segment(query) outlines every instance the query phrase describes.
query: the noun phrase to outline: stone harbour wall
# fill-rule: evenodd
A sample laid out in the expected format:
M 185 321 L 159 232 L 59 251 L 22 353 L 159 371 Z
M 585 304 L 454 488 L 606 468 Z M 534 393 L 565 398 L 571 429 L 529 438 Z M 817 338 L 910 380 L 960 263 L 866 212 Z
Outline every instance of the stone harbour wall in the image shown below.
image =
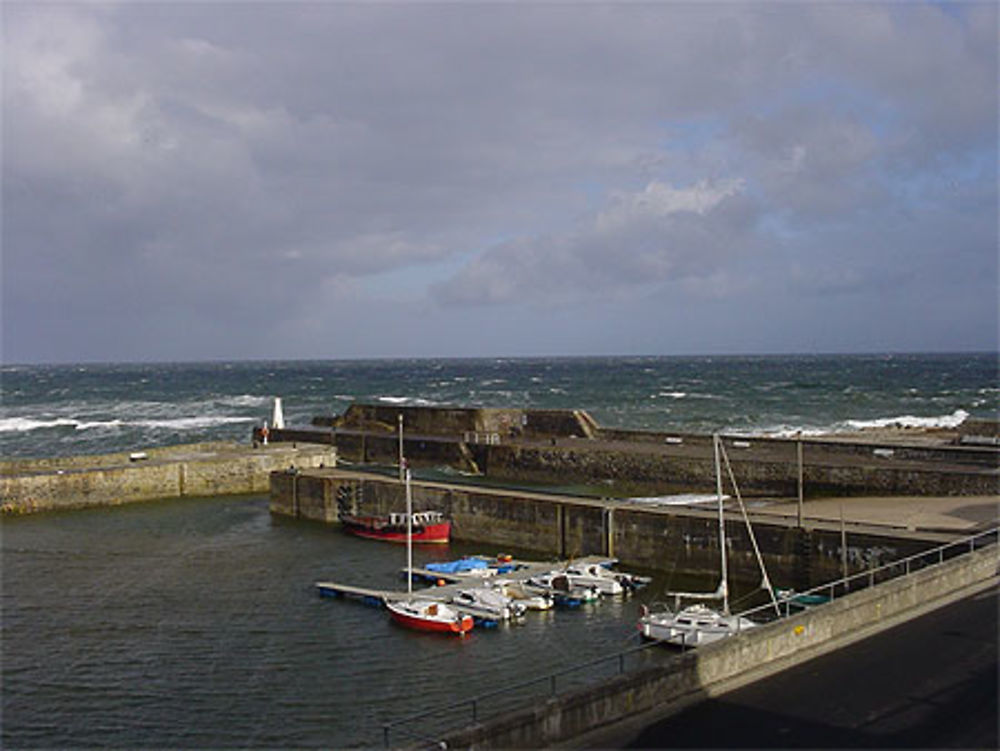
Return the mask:
M 4 513 L 21 513 L 111 505 L 166 498 L 190 497 L 269 492 L 271 472 L 292 467 L 305 468 L 336 465 L 336 450 L 329 446 L 283 444 L 256 448 L 234 444 L 200 444 L 141 452 L 145 458 L 133 460 L 126 454 L 16 462 L 8 464 L 0 474 L 0 510 Z

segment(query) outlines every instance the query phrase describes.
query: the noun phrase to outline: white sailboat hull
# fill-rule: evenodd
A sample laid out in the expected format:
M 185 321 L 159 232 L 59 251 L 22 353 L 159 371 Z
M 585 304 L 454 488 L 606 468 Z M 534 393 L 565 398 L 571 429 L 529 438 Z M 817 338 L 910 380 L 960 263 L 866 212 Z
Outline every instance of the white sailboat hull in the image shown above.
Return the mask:
M 639 631 L 645 638 L 679 646 L 696 647 L 705 645 L 756 627 L 758 624 L 744 617 L 724 614 L 702 605 L 692 605 L 676 613 L 668 611 L 653 613 L 643 616 L 639 621 Z

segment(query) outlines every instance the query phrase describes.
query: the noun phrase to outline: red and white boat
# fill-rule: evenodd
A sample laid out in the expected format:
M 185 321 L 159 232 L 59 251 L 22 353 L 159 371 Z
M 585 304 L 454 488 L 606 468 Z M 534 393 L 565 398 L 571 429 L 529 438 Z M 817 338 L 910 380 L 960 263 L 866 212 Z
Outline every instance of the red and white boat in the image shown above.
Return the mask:
M 406 543 L 408 526 L 412 525 L 411 538 L 414 543 L 432 543 L 439 544 L 448 543 L 450 539 L 451 521 L 444 519 L 442 512 L 433 511 L 413 512 L 411 520 L 406 513 L 394 513 L 384 516 L 341 516 L 340 520 L 345 530 L 353 534 L 361 537 L 399 543 Z
M 412 527 L 416 515 L 412 513 L 411 477 L 409 469 L 405 469 L 406 512 L 403 516 L 403 538 L 407 546 L 407 597 L 386 599 L 385 604 L 393 619 L 404 626 L 418 630 L 448 634 L 463 635 L 473 628 L 475 622 L 471 616 L 462 614 L 442 602 L 413 595 L 413 543 L 416 539 Z
M 448 634 L 463 635 L 473 628 L 474 622 L 472 616 L 463 614 L 444 603 L 424 598 L 415 597 L 410 599 L 386 600 L 386 606 L 394 620 L 403 625 L 413 629 Z

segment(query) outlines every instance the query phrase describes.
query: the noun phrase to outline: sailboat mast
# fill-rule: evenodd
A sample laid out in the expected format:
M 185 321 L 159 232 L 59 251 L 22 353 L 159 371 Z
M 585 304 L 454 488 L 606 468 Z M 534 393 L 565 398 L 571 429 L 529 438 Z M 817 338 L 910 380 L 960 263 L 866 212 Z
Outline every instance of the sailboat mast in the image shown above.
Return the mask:
M 407 589 L 408 595 L 412 595 L 413 560 L 412 551 L 412 504 L 411 481 L 411 474 L 409 468 L 405 468 L 405 487 L 406 507 L 407 529 Z
M 713 445 L 716 476 L 716 484 L 719 521 L 719 536 L 721 571 L 721 580 L 720 587 L 723 598 L 723 613 L 729 615 L 729 604 L 727 574 L 727 558 L 725 524 L 723 505 L 722 478 L 720 452 L 720 438 L 719 434 L 713 434 Z

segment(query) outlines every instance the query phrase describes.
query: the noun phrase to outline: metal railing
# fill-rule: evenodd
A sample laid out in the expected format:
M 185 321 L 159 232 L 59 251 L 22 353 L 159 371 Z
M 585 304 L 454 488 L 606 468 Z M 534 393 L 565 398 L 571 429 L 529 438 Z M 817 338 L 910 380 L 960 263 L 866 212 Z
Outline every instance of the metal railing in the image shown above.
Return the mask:
M 835 580 L 801 592 L 796 592 L 788 597 L 777 599 L 784 612 L 779 618 L 784 618 L 803 609 L 803 605 L 797 603 L 796 598 L 821 597 L 830 603 L 836 599 L 898 577 L 907 575 L 932 565 L 936 565 L 962 554 L 972 552 L 977 549 L 997 544 L 1000 527 L 995 527 L 930 549 Z M 756 616 L 756 620 L 768 622 L 779 619 L 774 612 L 774 604 L 770 602 L 738 613 L 743 617 Z
M 734 616 L 738 631 L 743 618 L 755 616 L 757 623 L 777 622 L 801 611 L 804 606 L 796 604 L 796 597 L 822 596 L 831 602 L 835 599 L 945 561 L 960 555 L 997 544 L 1000 526 L 961 539 L 809 589 L 778 601 L 783 610 L 780 615 L 775 613 L 773 602 L 742 611 Z M 463 720 L 456 714 L 461 710 L 463 716 L 473 723 L 483 720 L 481 709 L 491 704 L 490 716 L 499 714 L 504 710 L 496 705 L 496 698 L 548 683 L 548 697 L 557 695 L 560 681 L 600 665 L 617 662 L 617 675 L 625 674 L 625 662 L 628 657 L 659 646 L 660 642 L 652 641 L 633 648 L 516 684 L 507 686 L 466 699 L 419 712 L 383 725 L 383 740 L 386 748 L 390 747 L 390 734 L 396 732 L 438 748 L 447 748 L 446 744 L 437 737 L 406 727 L 431 717 L 449 715 L 449 728 L 454 728 Z M 681 650 L 694 648 L 682 643 Z
M 464 717 L 474 724 L 484 718 L 483 708 L 489 707 L 485 715 L 494 716 L 505 710 L 495 700 L 500 697 L 547 685 L 547 697 L 557 696 L 561 684 L 566 684 L 566 679 L 594 669 L 599 666 L 616 665 L 616 676 L 626 673 L 626 659 L 658 645 L 653 641 L 617 653 L 579 664 L 554 672 L 488 692 L 466 699 L 419 712 L 383 725 L 383 739 L 385 747 L 390 747 L 390 733 L 396 732 L 441 748 L 447 748 L 439 739 L 405 726 L 434 716 L 447 715 L 451 717 L 450 727 L 454 727 Z

